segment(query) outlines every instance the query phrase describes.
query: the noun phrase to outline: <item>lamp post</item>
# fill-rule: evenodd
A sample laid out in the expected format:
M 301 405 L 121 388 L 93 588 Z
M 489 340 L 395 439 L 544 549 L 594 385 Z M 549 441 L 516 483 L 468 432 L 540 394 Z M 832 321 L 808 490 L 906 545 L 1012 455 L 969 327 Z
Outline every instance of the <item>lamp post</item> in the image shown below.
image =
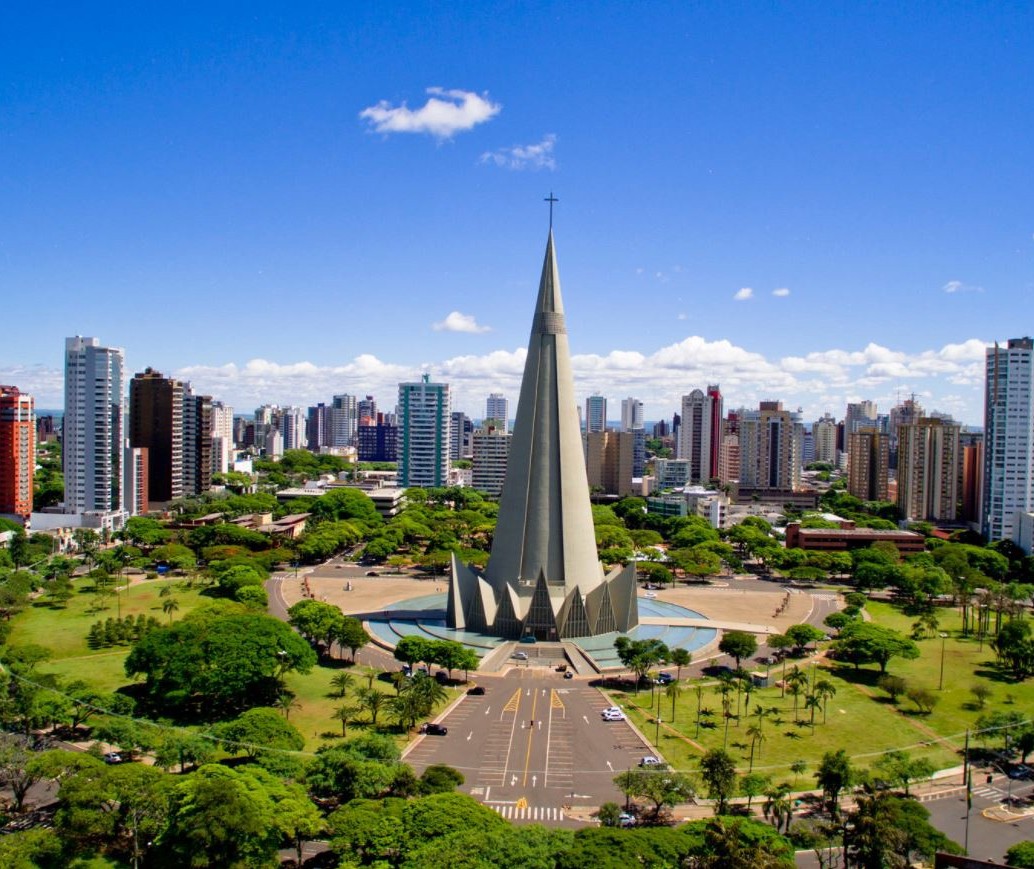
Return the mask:
M 944 671 L 945 651 L 945 644 L 948 634 L 944 632 L 940 632 L 940 636 L 942 640 L 942 644 L 940 666 L 940 673 L 938 690 L 943 690 Z
M 659 714 L 655 717 L 655 744 L 659 751 L 659 728 L 662 720 Z

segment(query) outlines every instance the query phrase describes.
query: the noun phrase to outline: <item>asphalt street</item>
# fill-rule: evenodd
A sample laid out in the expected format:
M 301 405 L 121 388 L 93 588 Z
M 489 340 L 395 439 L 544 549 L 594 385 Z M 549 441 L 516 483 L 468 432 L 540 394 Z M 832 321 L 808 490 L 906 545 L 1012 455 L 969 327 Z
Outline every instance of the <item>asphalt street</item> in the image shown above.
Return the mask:
M 509 820 L 581 826 L 569 818 L 570 807 L 595 807 L 606 801 L 624 802 L 624 796 L 611 781 L 617 773 L 636 766 L 642 757 L 653 753 L 627 721 L 604 722 L 599 713 L 610 704 L 601 692 L 583 682 L 563 679 L 559 674 L 539 668 L 512 669 L 505 677 L 484 680 L 485 695 L 468 695 L 437 720 L 448 727 L 447 736 L 426 736 L 414 744 L 404 759 L 419 773 L 431 764 L 443 763 L 459 769 L 467 779 L 461 789 Z

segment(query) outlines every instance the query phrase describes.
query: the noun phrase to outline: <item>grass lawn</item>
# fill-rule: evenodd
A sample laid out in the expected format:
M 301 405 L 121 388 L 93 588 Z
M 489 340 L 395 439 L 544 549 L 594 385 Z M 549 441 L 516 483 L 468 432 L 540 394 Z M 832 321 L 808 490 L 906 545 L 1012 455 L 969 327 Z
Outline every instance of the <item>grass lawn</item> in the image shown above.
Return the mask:
M 809 771 L 798 779 L 801 787 L 811 786 L 814 769 L 825 752 L 845 748 L 857 766 L 870 766 L 883 752 L 904 748 L 914 757 L 926 757 L 937 769 L 958 765 L 966 728 L 974 729 L 978 716 L 999 710 L 1034 711 L 1034 679 L 1017 684 L 994 668 L 995 655 L 987 643 L 961 636 L 961 616 L 957 609 L 938 609 L 938 633 L 943 632 L 944 689 L 940 689 L 943 639 L 939 636 L 918 641 L 921 656 L 914 661 L 892 659 L 887 672 L 905 678 L 909 685 L 930 690 L 939 698 L 932 714 L 920 715 L 912 702 L 902 697 L 896 707 L 877 686 L 878 668 L 871 665 L 858 669 L 821 659 L 816 662 L 814 679 L 829 679 L 837 693 L 829 699 L 825 724 L 820 710 L 813 729 L 802 696 L 796 724 L 792 696 L 781 697 L 779 687 L 755 690 L 750 697 L 751 714 L 759 703 L 768 711 L 761 723 L 765 738 L 755 750 L 754 769 L 778 781 L 795 779 L 789 764 L 802 759 Z M 696 737 L 697 697 L 690 682 L 675 703 L 675 723 L 671 725 L 672 703 L 658 688 L 660 704 L 659 752 L 676 768 L 695 772 L 702 752 L 726 744 L 721 702 L 714 680 L 704 679 L 703 708 L 713 711 Z M 650 692 L 612 691 L 614 702 L 626 707 L 633 721 L 652 744 L 657 737 L 656 712 L 650 708 Z M 727 747 L 744 773 L 748 770 L 751 740 L 746 729 L 758 723 L 756 714 L 744 715 L 730 724 Z M 889 603 L 872 602 L 866 607 L 875 622 L 910 635 L 915 619 Z M 993 691 L 984 709 L 980 709 L 970 688 L 979 681 Z M 798 664 L 810 674 L 812 664 L 801 660 Z M 778 665 L 772 669 L 773 682 L 781 675 Z

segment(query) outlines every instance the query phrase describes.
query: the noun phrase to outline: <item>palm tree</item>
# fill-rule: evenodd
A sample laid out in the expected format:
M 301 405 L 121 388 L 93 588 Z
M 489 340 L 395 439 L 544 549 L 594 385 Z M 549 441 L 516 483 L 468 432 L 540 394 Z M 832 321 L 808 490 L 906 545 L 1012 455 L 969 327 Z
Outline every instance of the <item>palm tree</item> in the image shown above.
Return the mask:
M 380 671 L 374 668 L 367 668 L 362 671 L 363 676 L 367 681 L 367 689 L 372 689 L 374 680 L 380 675 Z
M 685 648 L 677 647 L 671 650 L 670 660 L 672 664 L 676 665 L 677 669 L 676 679 L 681 680 L 681 670 L 684 666 L 688 666 L 692 661 L 692 656 Z
M 763 813 L 765 818 L 772 821 L 777 831 L 781 831 L 781 827 L 785 824 L 784 834 L 789 832 L 793 810 L 793 803 L 790 797 L 790 789 L 786 783 L 782 783 L 766 793 L 766 801 L 763 807 Z
M 760 749 L 763 742 L 766 738 L 762 727 L 759 725 L 751 725 L 747 730 L 747 735 L 751 740 L 748 772 L 752 772 L 755 755 L 755 748 L 757 748 L 757 756 L 760 760 L 761 753 Z
M 355 679 L 353 675 L 341 672 L 333 676 L 330 683 L 335 692 L 335 696 L 339 698 L 344 698 L 350 691 L 354 683 Z
M 405 693 L 412 693 L 419 699 L 424 710 L 421 714 L 429 714 L 438 704 L 448 700 L 448 694 L 444 687 L 434 679 L 427 676 L 418 676 L 413 678 L 409 687 Z
M 699 738 L 701 712 L 702 704 L 702 699 L 704 691 L 704 686 L 699 683 L 693 687 L 697 698 L 696 725 L 696 731 L 695 738 Z
M 276 697 L 275 705 L 285 714 L 285 720 L 289 721 L 290 710 L 294 708 L 299 708 L 300 705 L 291 692 L 285 691 Z
M 806 672 L 801 670 L 799 666 L 795 665 L 785 680 L 789 690 L 794 699 L 794 713 L 795 721 L 797 718 L 799 697 L 808 683 L 808 676 Z
M 396 691 L 396 697 L 401 693 L 403 687 L 407 681 L 407 678 L 403 672 L 399 671 L 395 671 L 391 673 L 390 679 Z
M 179 610 L 179 605 L 176 599 L 171 596 L 164 601 L 162 608 L 163 612 L 168 615 L 170 624 L 172 620 L 173 613 Z
M 794 788 L 796 788 L 798 782 L 799 776 L 806 772 L 807 766 L 805 761 L 799 759 L 790 764 L 790 769 L 794 774 Z
M 385 694 L 371 687 L 367 689 L 363 689 L 359 695 L 359 700 L 362 707 L 369 711 L 371 718 L 371 725 L 376 726 L 378 714 L 381 709 L 389 699 Z
M 665 690 L 665 694 L 671 701 L 672 708 L 671 717 L 671 721 L 674 722 L 675 718 L 675 710 L 676 700 L 680 697 L 683 692 L 683 688 L 680 682 L 676 680 L 668 684 Z
M 342 736 L 347 736 L 347 727 L 350 722 L 353 721 L 356 715 L 360 710 L 359 706 L 345 704 L 334 709 L 333 717 L 341 722 L 342 728 Z
M 823 718 L 823 723 L 826 724 L 826 710 L 828 699 L 836 695 L 837 690 L 834 684 L 828 679 L 820 679 L 815 685 L 813 690 L 815 694 L 822 698 Z
M 424 714 L 421 699 L 411 690 L 405 690 L 389 701 L 389 713 L 403 729 L 410 730 L 415 726 L 416 720 Z
M 805 708 L 811 710 L 810 723 L 812 730 L 814 730 L 815 722 L 815 716 L 816 710 L 822 707 L 822 701 L 818 694 L 814 693 L 806 694 L 805 701 Z

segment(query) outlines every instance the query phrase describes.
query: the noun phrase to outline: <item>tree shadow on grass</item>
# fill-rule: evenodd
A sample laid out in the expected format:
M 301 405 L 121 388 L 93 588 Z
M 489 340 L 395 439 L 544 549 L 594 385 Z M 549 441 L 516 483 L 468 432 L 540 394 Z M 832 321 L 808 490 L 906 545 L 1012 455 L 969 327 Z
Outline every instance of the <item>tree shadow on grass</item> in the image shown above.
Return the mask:
M 993 663 L 988 661 L 983 663 L 982 668 L 973 671 L 973 676 L 985 678 L 998 683 L 1015 685 L 1022 683 L 1024 679 L 1018 678 L 1008 670 L 1004 668 L 998 668 Z

